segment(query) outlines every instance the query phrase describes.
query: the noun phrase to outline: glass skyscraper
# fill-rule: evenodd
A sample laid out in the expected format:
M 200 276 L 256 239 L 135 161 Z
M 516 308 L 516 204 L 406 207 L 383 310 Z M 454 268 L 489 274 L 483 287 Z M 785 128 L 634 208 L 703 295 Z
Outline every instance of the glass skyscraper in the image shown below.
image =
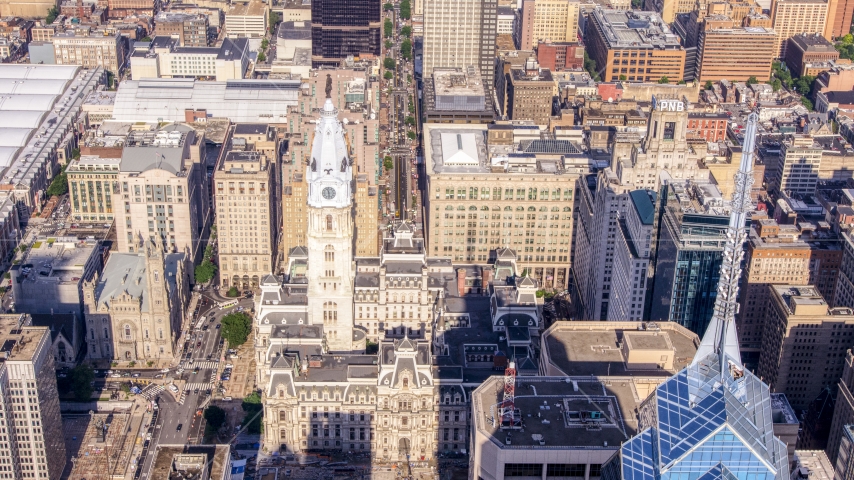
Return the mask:
M 357 57 L 366 54 L 378 57 L 381 53 L 381 0 L 313 0 L 311 4 L 312 16 L 311 26 L 312 36 L 312 61 L 314 67 L 326 65 L 336 66 L 345 58 L 350 55 Z

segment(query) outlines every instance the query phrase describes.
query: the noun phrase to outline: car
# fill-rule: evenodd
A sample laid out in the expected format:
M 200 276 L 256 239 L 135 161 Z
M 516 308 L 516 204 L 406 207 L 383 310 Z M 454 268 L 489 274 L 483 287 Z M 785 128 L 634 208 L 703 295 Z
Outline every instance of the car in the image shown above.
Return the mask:
M 216 324 L 215 329 L 219 329 L 221 328 L 221 324 Z
M 175 385 L 173 384 L 169 386 L 170 391 L 174 392 L 172 393 L 177 393 L 178 391 L 178 387 Z
M 153 377 L 153 378 L 157 379 L 165 377 L 163 373 L 159 373 L 157 374 Z
M 199 368 L 198 366 L 194 368 L 193 373 L 196 374 L 199 372 Z
M 146 440 L 143 445 L 143 448 L 148 448 L 150 444 L 150 440 Z
M 233 364 L 229 363 L 228 362 L 225 366 L 226 369 L 230 369 L 233 368 Z
M 202 331 L 207 331 L 208 329 L 208 325 L 204 325 L 202 328 Z
M 117 373 L 114 373 L 110 375 L 110 377 L 115 378 L 121 378 L 121 375 Z
M 150 432 L 146 434 L 146 440 L 151 440 L 152 436 Z
M 176 431 L 181 431 L 183 427 L 183 424 L 181 423 L 180 422 L 177 426 Z
M 131 375 L 133 378 L 137 378 L 140 377 L 141 374 L 137 372 L 136 372 Z
M 130 372 L 124 372 L 122 375 L 122 377 L 130 377 Z
M 169 368 L 165 368 L 159 371 L 162 373 L 169 373 L 170 369 Z
M 201 341 L 198 341 L 196 345 L 196 347 L 200 347 L 202 343 Z

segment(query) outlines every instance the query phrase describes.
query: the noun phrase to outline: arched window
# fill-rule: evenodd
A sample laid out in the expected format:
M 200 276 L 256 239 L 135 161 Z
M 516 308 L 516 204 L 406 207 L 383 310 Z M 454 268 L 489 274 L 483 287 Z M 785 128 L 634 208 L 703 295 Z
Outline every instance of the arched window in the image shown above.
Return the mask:
M 124 324 L 124 333 L 125 339 L 131 339 L 131 330 L 130 326 L 126 324 L 125 326 Z
M 332 215 L 327 215 L 326 218 L 326 230 L 328 231 L 332 231 L 333 229 L 333 224 Z

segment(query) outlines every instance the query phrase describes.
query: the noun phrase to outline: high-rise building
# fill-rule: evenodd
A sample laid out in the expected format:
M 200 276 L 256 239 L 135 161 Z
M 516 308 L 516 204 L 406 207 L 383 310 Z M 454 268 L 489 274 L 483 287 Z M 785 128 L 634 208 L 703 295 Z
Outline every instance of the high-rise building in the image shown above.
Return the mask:
M 787 44 L 786 40 L 798 34 L 824 34 L 828 18 L 828 0 L 774 0 L 771 9 L 771 16 L 773 23 L 773 28 L 777 35 L 777 44 L 779 49 L 778 58 L 786 59 Z
M 836 39 L 849 33 L 852 22 L 852 17 L 854 17 L 854 1 L 848 0 L 828 0 L 828 6 L 827 23 L 823 34 L 826 39 Z
M 662 19 L 669 24 L 675 22 L 678 14 L 689 13 L 695 9 L 697 2 L 688 0 L 645 0 L 644 5 L 644 10 L 651 11 L 659 13 Z
M 521 50 L 531 50 L 540 42 L 546 41 L 551 42 L 576 42 L 578 38 L 579 19 L 581 2 L 577 0 L 523 0 L 520 15 L 521 21 L 516 23 L 516 45 Z
M 55 35 L 52 40 L 55 51 L 56 65 L 81 65 L 85 68 L 101 67 L 115 75 L 120 74 L 126 63 L 126 54 L 123 40 L 121 35 L 117 33 L 110 35 L 103 32 L 92 32 L 87 29 L 82 29 L 75 31 L 69 30 L 64 33 Z
M 217 213 L 217 231 L 220 284 L 233 286 L 242 289 L 258 287 L 262 278 L 274 270 L 277 256 L 279 220 L 278 181 L 279 175 L 278 168 L 279 144 L 276 129 L 266 124 L 238 124 L 228 129 L 213 176 L 215 209 Z
M 225 13 L 225 31 L 229 38 L 245 37 L 254 38 L 262 37 L 267 33 L 269 17 L 269 9 L 267 5 L 260 0 L 251 0 L 246 2 L 233 3 Z
M 588 16 L 584 38 L 588 54 L 596 63 L 596 68 L 604 82 L 622 80 L 648 82 L 659 82 L 665 77 L 673 84 L 683 79 L 686 56 L 686 50 L 659 15 L 653 12 L 603 9 L 597 6 Z
M 755 365 L 761 348 L 766 316 L 772 292 L 768 287 L 773 284 L 792 285 L 808 285 L 811 247 L 800 238 L 800 233 L 795 225 L 778 225 L 774 219 L 757 220 L 750 229 L 747 244 L 743 280 L 740 292 L 740 308 L 737 322 L 741 351 L 745 361 Z
M 795 134 L 788 137 L 781 142 L 780 164 L 770 182 L 769 190 L 780 192 L 784 192 L 788 195 L 797 194 L 814 194 L 817 185 L 822 157 L 823 147 L 808 135 Z
M 766 311 L 757 374 L 765 380 L 773 391 L 785 394 L 795 409 L 805 409 L 825 388 L 834 386 L 842 373 L 842 364 L 836 359 L 843 355 L 849 344 L 837 344 L 838 337 L 854 328 L 854 312 L 848 308 L 830 308 L 814 286 L 794 285 L 772 285 L 767 287 L 771 292 Z
M 312 54 L 312 66 L 330 65 L 335 67 L 348 56 L 370 55 L 377 56 L 381 55 L 381 2 L 377 0 L 316 0 L 311 2 Z
M 306 204 L 308 189 L 303 172 L 294 172 L 283 177 L 282 194 L 282 230 L 280 250 L 282 254 L 283 263 L 277 267 L 277 271 L 285 266 L 293 248 L 305 245 L 308 223 Z
M 149 239 L 159 236 L 164 238 L 168 250 L 179 252 L 189 252 L 190 259 L 195 260 L 206 248 L 201 242 L 209 225 L 209 192 L 204 162 L 204 135 L 184 124 L 171 124 L 154 131 L 142 132 L 131 132 L 125 143 L 118 178 L 118 187 L 113 196 L 113 208 L 116 219 L 116 232 L 119 252 L 135 252 L 142 239 Z
M 773 59 L 777 56 L 777 37 L 773 30 L 760 27 L 745 27 L 735 26 L 728 20 L 719 29 L 713 25 L 711 17 L 706 17 L 705 22 L 706 28 L 699 33 L 697 52 L 697 72 L 694 78 L 701 83 L 708 81 L 716 82 L 725 79 L 731 81 L 745 81 L 753 77 L 757 79 L 766 79 L 770 77 Z M 750 48 L 743 47 L 750 44 Z
M 728 208 L 722 207 L 723 200 L 719 193 L 715 196 L 712 185 L 702 186 L 694 184 L 686 187 L 676 184 L 666 185 L 661 194 L 664 204 L 658 226 L 656 249 L 648 320 L 672 320 L 697 333 L 705 331 L 713 315 L 727 234 L 729 213 Z M 701 200 L 708 203 L 704 206 Z
M 651 241 L 653 234 L 655 210 L 653 192 L 645 190 L 635 190 L 628 194 L 629 205 L 618 220 L 618 225 L 613 253 L 613 262 L 609 302 L 608 321 L 642 320 L 648 281 L 647 274 L 649 265 Z
M 51 331 L 46 327 L 33 327 L 27 315 L 1 315 L 0 320 L 0 341 L 4 346 L 0 359 L 0 396 L 3 400 L 0 406 L 0 425 L 4 438 L 0 446 L 0 468 L 6 478 L 48 480 L 59 479 L 65 466 L 66 458 L 54 359 L 51 348 Z
M 566 140 L 536 140 L 529 143 L 521 156 L 499 156 L 488 162 L 485 141 L 486 126 L 464 125 L 425 124 L 425 159 L 429 194 L 425 206 L 434 214 L 425 218 L 429 256 L 446 256 L 457 262 L 486 263 L 495 249 L 505 247 L 516 249 L 519 253 L 517 261 L 520 271 L 538 280 L 544 288 L 564 289 L 568 281 L 569 256 L 573 223 L 572 204 L 577 174 L 572 161 L 583 159 L 585 168 L 588 162 L 577 146 Z
M 839 269 L 834 301 L 834 306 L 845 306 L 850 308 L 854 308 L 854 237 L 848 232 L 842 232 L 841 237 L 843 248 L 842 258 Z
M 838 445 L 836 460 L 834 464 L 834 480 L 850 480 L 854 479 L 854 425 L 846 424 L 841 427 L 841 434 Z
M 812 63 L 830 62 L 834 62 L 839 59 L 839 52 L 835 49 L 833 44 L 820 34 L 797 34 L 787 40 L 787 45 L 785 61 L 788 68 L 794 75 L 805 76 L 807 66 Z
M 209 19 L 207 15 L 201 14 L 192 14 L 165 12 L 161 12 L 154 18 L 156 27 L 153 35 L 162 36 L 170 36 L 179 40 L 180 46 L 194 46 L 203 47 L 208 45 L 208 37 Z
M 511 120 L 529 120 L 538 125 L 548 125 L 551 117 L 555 83 L 550 70 L 540 68 L 532 57 L 526 63 L 524 68 L 512 68 L 506 76 L 506 103 L 502 96 L 503 91 L 499 91 L 499 104 L 506 104 L 505 116 Z
M 480 70 L 481 79 L 493 78 L 494 74 L 497 0 L 437 0 L 424 3 L 423 77 L 431 76 L 434 68 L 465 68 L 472 64 Z

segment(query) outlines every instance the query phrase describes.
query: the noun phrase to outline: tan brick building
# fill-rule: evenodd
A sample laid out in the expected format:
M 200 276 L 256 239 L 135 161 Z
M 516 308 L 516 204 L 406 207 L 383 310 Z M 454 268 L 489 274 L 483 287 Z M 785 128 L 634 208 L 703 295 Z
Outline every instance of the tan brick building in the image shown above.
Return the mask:
M 786 59 L 787 44 L 786 40 L 798 34 L 823 34 L 827 23 L 828 7 L 828 0 L 774 0 L 772 4 L 771 15 L 774 30 L 777 34 L 777 43 L 779 47 L 778 57 Z
M 529 59 L 524 69 L 513 68 L 506 76 L 506 117 L 511 120 L 529 120 L 538 125 L 548 125 L 552 110 L 552 99 L 555 93 L 555 84 L 550 71 L 546 69 L 539 69 L 534 59 Z M 499 99 L 499 103 L 504 104 L 503 99 Z
M 854 312 L 847 308 L 831 308 L 814 287 L 809 285 L 797 286 L 770 285 L 771 295 L 767 311 L 761 351 L 757 373 L 770 387 L 773 392 L 785 393 L 794 409 L 806 409 L 824 388 L 834 386 L 842 373 L 842 359 L 851 342 L 837 342 L 843 334 L 849 334 L 854 326 Z
M 716 82 L 725 79 L 731 81 L 747 81 L 751 76 L 762 81 L 770 77 L 772 64 L 777 52 L 776 34 L 773 30 L 760 27 L 740 27 L 731 25 L 724 28 L 708 28 L 700 32 L 697 50 L 697 72 L 695 78 L 702 83 L 708 81 Z M 750 44 L 750 49 L 744 46 Z
M 581 3 L 577 0 L 523 0 L 519 19 L 516 23 L 517 46 L 522 50 L 530 50 L 541 41 L 560 42 L 578 42 L 578 33 L 580 9 Z
M 77 32 L 70 31 L 54 35 L 52 41 L 54 46 L 56 65 L 81 65 L 85 68 L 101 67 L 117 76 L 126 63 L 126 54 L 121 37 L 118 33 L 111 35 L 100 34 L 96 32 L 90 32 L 82 29 Z
M 276 159 L 279 151 L 279 143 L 275 128 L 266 124 L 239 124 L 230 127 L 214 173 L 214 198 L 217 215 L 217 223 L 220 284 L 234 286 L 240 289 L 258 287 L 261 278 L 274 270 L 277 257 L 279 217 L 279 207 L 276 197 L 278 172 Z

